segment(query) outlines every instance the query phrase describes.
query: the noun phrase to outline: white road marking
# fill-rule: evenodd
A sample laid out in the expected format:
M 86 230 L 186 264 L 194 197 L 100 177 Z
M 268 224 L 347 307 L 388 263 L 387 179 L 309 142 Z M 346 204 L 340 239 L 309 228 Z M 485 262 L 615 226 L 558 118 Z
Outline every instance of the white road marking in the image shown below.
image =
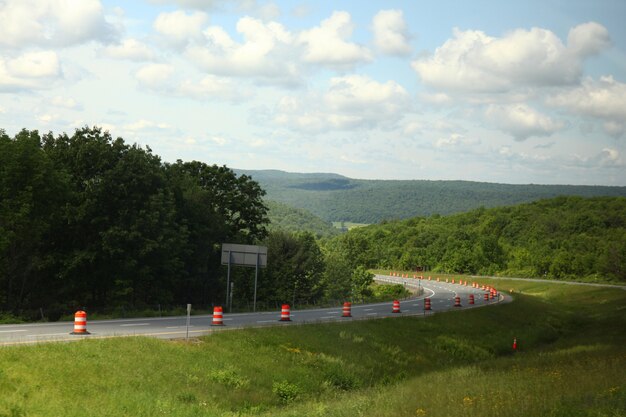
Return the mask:
M 0 331 L 0 333 L 6 333 L 21 332 L 25 332 L 28 330 L 3 330 L 5 331 Z
M 368 313 L 367 315 L 369 316 L 374 315 L 378 315 L 378 313 Z
M 368 309 L 364 309 L 364 311 L 371 311 L 374 309 L 370 308 Z
M 147 326 L 151 324 L 149 323 L 138 323 L 136 324 L 124 324 L 119 326 L 121 327 L 125 327 L 142 326 Z
M 327 316 L 323 317 L 320 317 L 320 319 L 333 319 L 336 317 L 332 316 Z
M 263 321 L 257 321 L 257 323 L 273 323 L 281 320 L 265 320 Z
M 66 335 L 69 333 L 56 333 L 52 334 L 41 334 L 27 335 L 27 337 L 40 337 L 55 336 Z

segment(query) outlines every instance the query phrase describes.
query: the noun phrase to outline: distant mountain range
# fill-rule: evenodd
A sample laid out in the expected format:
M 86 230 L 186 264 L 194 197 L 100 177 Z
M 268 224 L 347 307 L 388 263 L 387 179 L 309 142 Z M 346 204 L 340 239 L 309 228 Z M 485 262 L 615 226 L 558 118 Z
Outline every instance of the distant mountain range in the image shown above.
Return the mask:
M 383 220 L 403 219 L 418 216 L 444 215 L 468 211 L 480 207 L 510 206 L 563 195 L 587 197 L 610 196 L 626 196 L 626 187 L 565 185 L 519 185 L 463 181 L 393 180 L 361 180 L 330 173 L 292 173 L 276 170 L 241 170 L 235 169 L 235 173 L 249 175 L 267 191 L 266 200 L 276 201 L 289 206 L 306 210 L 327 221 L 343 221 L 359 223 L 378 223 Z

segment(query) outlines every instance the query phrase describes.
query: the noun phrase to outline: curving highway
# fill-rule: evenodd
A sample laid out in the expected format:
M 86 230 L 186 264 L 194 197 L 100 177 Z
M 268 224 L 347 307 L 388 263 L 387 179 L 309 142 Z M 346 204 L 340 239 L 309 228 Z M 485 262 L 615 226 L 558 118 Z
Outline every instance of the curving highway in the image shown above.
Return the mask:
M 342 317 L 342 307 L 291 311 L 291 321 L 280 321 L 280 311 L 268 312 L 225 314 L 223 319 L 224 327 L 212 326 L 212 315 L 191 316 L 189 329 L 186 325 L 187 320 L 186 316 L 170 317 L 88 321 L 87 328 L 89 335 L 70 335 L 73 329 L 73 322 L 38 323 L 15 325 L 0 325 L 0 346 L 58 341 L 72 341 L 87 338 L 103 338 L 133 336 L 147 336 L 168 339 L 174 339 L 206 335 L 212 332 L 238 328 L 328 322 L 342 322 L 389 317 L 416 316 L 427 316 L 439 312 L 479 307 L 511 300 L 509 296 L 502 294 L 485 302 L 484 296 L 487 292 L 477 288 L 472 288 L 471 284 L 464 285 L 383 275 L 376 275 L 375 280 L 379 282 L 396 283 L 415 289 L 420 289 L 421 295 L 400 301 L 400 313 L 392 313 L 392 302 L 361 305 L 353 305 L 351 310 L 352 318 Z M 424 300 L 427 296 L 431 301 L 431 311 L 424 311 Z M 469 305 L 469 294 L 474 295 L 475 305 Z M 460 297 L 461 307 L 455 307 L 455 297 Z

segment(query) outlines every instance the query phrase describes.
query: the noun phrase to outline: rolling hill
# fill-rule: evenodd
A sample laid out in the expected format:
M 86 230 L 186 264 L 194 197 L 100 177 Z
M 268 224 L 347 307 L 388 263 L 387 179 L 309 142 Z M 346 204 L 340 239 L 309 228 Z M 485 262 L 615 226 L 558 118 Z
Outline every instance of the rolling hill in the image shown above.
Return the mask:
M 383 220 L 403 219 L 417 216 L 444 215 L 464 212 L 481 207 L 491 207 L 508 206 L 566 195 L 586 197 L 611 196 L 626 196 L 626 187 L 565 185 L 541 185 L 533 184 L 519 185 L 463 181 L 397 180 L 366 180 L 354 179 L 331 173 L 291 173 L 275 170 L 235 170 L 236 173 L 249 175 L 267 191 L 266 200 L 271 200 L 306 210 L 327 221 L 346 221 L 358 223 L 377 223 Z

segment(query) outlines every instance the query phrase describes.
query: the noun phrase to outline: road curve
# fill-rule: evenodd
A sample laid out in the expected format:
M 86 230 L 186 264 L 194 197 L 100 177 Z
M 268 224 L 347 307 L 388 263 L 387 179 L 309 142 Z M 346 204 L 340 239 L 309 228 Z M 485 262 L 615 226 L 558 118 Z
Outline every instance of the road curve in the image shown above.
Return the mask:
M 290 322 L 279 321 L 280 312 L 268 312 L 224 314 L 224 327 L 211 326 L 212 315 L 191 316 L 188 332 L 190 337 L 206 335 L 216 331 L 249 327 L 282 326 L 324 322 L 342 322 L 389 317 L 416 316 L 427 316 L 439 312 L 479 307 L 511 300 L 509 296 L 501 294 L 497 298 L 485 301 L 484 297 L 485 291 L 464 285 L 424 280 L 378 275 L 374 279 L 379 282 L 397 283 L 410 287 L 423 289 L 420 295 L 401 301 L 401 313 L 392 313 L 392 302 L 361 305 L 352 305 L 352 318 L 342 317 L 342 307 L 305 310 L 292 310 Z M 0 325 L 0 346 L 79 340 L 87 338 L 105 338 L 131 336 L 146 336 L 167 339 L 185 338 L 187 334 L 186 316 L 176 317 L 142 318 L 88 321 L 87 328 L 89 335 L 70 335 L 73 329 L 73 322 L 37 323 L 14 325 Z M 432 311 L 424 311 L 424 297 L 431 298 Z M 469 306 L 469 294 L 474 294 L 475 304 Z M 460 297 L 461 307 L 454 307 L 456 296 Z

